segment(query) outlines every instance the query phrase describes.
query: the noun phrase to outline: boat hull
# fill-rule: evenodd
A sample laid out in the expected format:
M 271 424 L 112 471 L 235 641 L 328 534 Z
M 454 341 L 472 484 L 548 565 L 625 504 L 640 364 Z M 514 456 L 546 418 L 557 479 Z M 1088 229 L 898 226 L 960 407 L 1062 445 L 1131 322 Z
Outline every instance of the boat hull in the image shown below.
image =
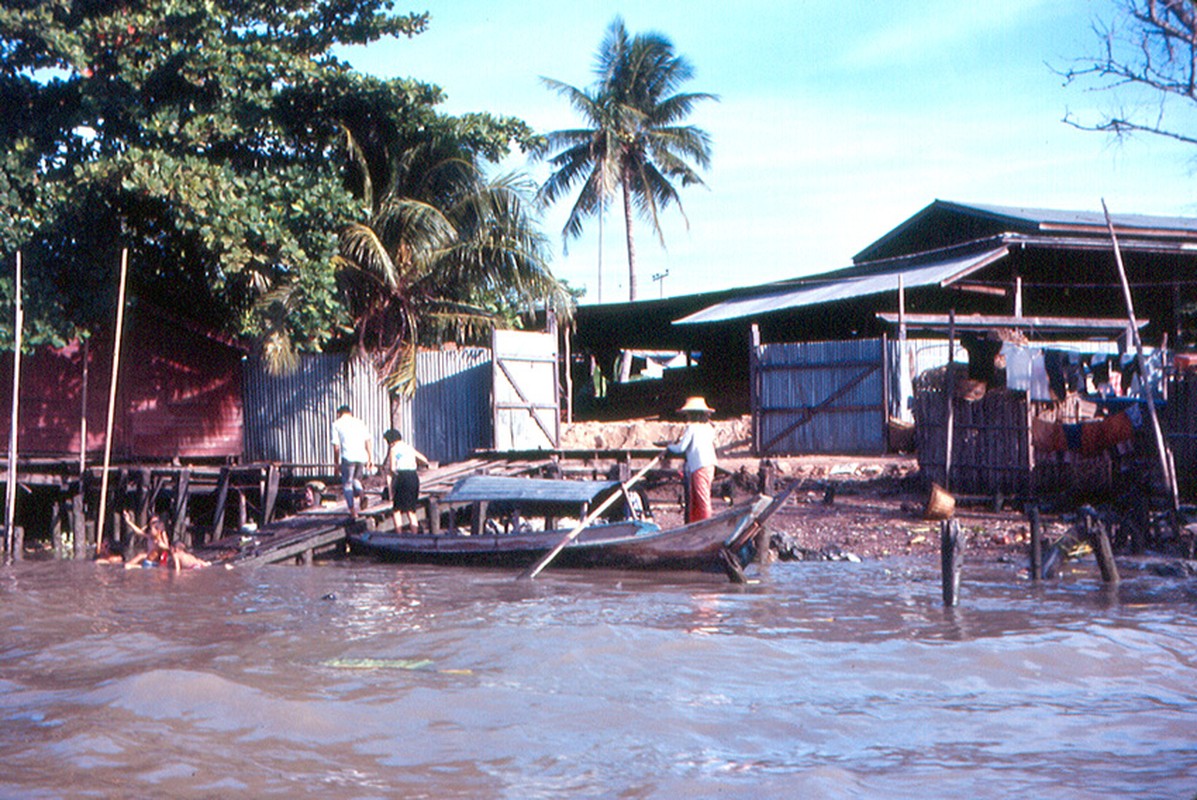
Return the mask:
M 665 530 L 644 522 L 623 522 L 598 525 L 585 529 L 556 556 L 553 562 L 555 567 L 592 567 L 626 569 L 694 570 L 721 569 L 724 549 L 744 566 L 756 552 L 750 528 L 769 499 L 734 507 L 703 521 Z M 418 535 L 368 531 L 349 535 L 351 551 L 392 561 L 460 566 L 504 566 L 521 567 L 531 565 L 556 545 L 569 530 L 475 535 Z

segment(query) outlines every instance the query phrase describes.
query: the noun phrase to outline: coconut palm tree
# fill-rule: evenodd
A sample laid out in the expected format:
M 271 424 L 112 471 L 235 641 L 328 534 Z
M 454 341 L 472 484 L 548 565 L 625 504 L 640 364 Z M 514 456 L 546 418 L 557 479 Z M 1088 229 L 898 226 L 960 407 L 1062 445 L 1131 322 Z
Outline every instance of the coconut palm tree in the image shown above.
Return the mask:
M 372 358 L 386 386 L 398 394 L 410 395 L 415 390 L 415 356 L 418 345 L 451 337 L 466 340 L 488 330 L 517 303 L 543 299 L 560 314 L 568 314 L 570 297 L 546 266 L 544 238 L 533 222 L 526 201 L 534 189 L 528 180 L 514 175 L 486 180 L 475 156 L 450 132 L 425 132 L 397 143 L 390 160 L 387 185 L 378 195 L 370 220 L 348 226 L 341 236 L 338 281 L 355 327 L 358 347 Z
M 710 137 L 703 129 L 682 124 L 699 101 L 718 98 L 710 93 L 678 93 L 677 88 L 694 76 L 688 59 L 676 53 L 670 40 L 657 32 L 630 36 L 618 16 L 611 24 L 598 53 L 595 86 L 588 91 L 545 77 L 543 83 L 567 99 L 584 120 L 585 127 L 557 131 L 547 135 L 547 150 L 557 152 L 548 159 L 554 170 L 537 194 L 542 203 L 550 204 L 570 193 L 580 180 L 583 184 L 562 230 L 565 242 L 580 235 L 585 219 L 600 215 L 617 191 L 621 194 L 628 255 L 630 301 L 638 298 L 632 209 L 649 222 L 660 243 L 665 246 L 658 213 L 673 202 L 685 218 L 675 181 L 684 186 L 704 184 L 697 170 L 710 166 Z

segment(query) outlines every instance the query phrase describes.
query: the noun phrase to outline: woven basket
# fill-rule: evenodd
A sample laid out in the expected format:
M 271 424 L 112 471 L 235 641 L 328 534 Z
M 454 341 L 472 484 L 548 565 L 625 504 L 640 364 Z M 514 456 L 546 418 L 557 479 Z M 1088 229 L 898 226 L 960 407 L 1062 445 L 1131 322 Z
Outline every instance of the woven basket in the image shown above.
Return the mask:
M 924 511 L 924 519 L 931 520 L 946 520 L 953 516 L 955 508 L 955 498 L 936 483 L 932 483 L 930 493 Z

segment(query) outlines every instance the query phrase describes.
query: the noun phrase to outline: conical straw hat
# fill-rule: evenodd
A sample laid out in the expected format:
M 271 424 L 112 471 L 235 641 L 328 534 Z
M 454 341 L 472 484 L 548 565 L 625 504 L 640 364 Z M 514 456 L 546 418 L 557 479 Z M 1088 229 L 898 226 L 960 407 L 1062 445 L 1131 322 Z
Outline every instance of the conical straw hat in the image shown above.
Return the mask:
M 694 396 L 688 398 L 683 406 L 677 410 L 681 413 L 690 412 L 696 412 L 713 413 L 714 409 L 709 407 L 703 397 L 699 396 Z

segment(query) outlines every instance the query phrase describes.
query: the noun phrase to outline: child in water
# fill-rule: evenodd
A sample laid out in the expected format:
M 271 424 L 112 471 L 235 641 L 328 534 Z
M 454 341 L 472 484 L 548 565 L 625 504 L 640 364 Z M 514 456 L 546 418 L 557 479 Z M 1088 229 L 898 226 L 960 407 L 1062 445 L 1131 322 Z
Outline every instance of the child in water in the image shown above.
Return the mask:
M 199 558 L 189 553 L 180 546 L 172 546 L 163 521 L 157 514 L 150 516 L 147 530 L 135 525 L 131 511 L 125 511 L 124 516 L 125 522 L 136 535 L 147 538 L 149 542 L 147 550 L 135 556 L 123 565 L 127 569 L 143 566 L 172 566 L 176 571 L 209 566 L 210 562 Z

